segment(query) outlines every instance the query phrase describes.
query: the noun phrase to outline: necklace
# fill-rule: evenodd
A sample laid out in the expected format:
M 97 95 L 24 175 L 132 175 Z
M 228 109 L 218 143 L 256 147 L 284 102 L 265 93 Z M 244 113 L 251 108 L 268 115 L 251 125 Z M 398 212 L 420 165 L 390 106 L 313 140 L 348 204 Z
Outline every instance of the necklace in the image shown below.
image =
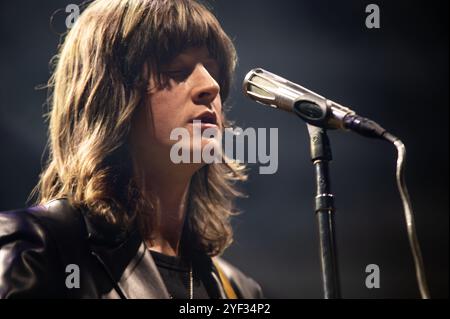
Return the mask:
M 192 262 L 190 263 L 189 280 L 189 299 L 194 299 L 193 292 L 193 275 Z
M 193 272 L 192 263 L 190 264 L 189 275 L 189 285 L 188 290 L 189 288 L 189 299 L 194 299 L 193 276 Z M 170 295 L 170 299 L 174 299 L 172 295 Z

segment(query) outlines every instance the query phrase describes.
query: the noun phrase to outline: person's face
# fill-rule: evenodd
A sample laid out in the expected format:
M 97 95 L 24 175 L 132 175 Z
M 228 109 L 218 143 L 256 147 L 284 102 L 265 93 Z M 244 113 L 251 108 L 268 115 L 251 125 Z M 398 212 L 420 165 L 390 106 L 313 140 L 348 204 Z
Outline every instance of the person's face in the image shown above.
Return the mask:
M 222 107 L 220 95 L 220 88 L 217 82 L 219 74 L 219 64 L 210 56 L 207 47 L 190 48 L 178 55 L 169 64 L 162 67 L 162 73 L 169 78 L 168 83 L 163 88 L 159 88 L 153 76 L 151 77 L 148 89 L 147 103 L 138 113 L 132 126 L 132 143 L 136 154 L 147 166 L 170 161 L 170 148 L 179 141 L 170 139 L 171 131 L 177 128 L 187 129 L 191 138 L 188 147 L 192 153 L 195 147 L 192 142 L 194 127 L 193 120 L 201 120 L 201 127 L 195 124 L 196 128 L 200 128 L 200 133 L 209 128 L 219 130 L 223 128 L 222 117 Z M 197 147 L 203 148 L 207 143 L 217 143 L 217 140 L 202 137 Z

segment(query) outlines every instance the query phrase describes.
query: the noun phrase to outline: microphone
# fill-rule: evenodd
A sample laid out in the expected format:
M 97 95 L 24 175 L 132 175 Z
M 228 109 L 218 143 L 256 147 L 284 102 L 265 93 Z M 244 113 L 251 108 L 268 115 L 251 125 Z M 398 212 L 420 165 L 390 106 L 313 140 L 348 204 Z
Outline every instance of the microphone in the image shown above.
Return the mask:
M 247 73 L 243 82 L 243 90 L 244 94 L 259 103 L 284 110 L 295 114 L 301 118 L 306 122 L 312 125 L 329 129 L 338 129 L 351 130 L 367 137 L 382 138 L 390 139 L 391 137 L 383 127 L 371 120 L 357 115 L 354 111 L 347 107 L 343 106 L 297 84 L 289 81 L 279 76 L 260 68 L 256 68 Z
M 309 124 L 327 129 L 344 129 L 353 131 L 365 136 L 384 139 L 392 143 L 396 147 L 398 156 L 396 170 L 397 186 L 402 200 L 409 242 L 414 261 L 417 280 L 422 298 L 426 299 L 431 298 L 426 280 L 422 256 L 417 236 L 411 203 L 405 181 L 404 168 L 406 149 L 402 141 L 387 131 L 374 121 L 357 115 L 353 110 L 321 96 L 299 85 L 260 68 L 256 68 L 247 73 L 243 82 L 243 93 L 257 102 L 287 111 L 297 115 Z

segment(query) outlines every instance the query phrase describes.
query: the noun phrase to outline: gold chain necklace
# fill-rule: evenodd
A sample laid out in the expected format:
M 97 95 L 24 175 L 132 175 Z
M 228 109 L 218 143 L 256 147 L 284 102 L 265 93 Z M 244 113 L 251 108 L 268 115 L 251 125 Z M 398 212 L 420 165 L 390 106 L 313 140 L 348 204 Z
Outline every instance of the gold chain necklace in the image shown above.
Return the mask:
M 194 285 L 193 280 L 194 282 L 193 274 L 193 270 L 192 263 L 191 261 L 189 272 L 189 285 L 188 290 L 189 288 L 189 299 L 194 299 Z M 172 295 L 169 295 L 170 299 L 174 299 Z
M 189 296 L 190 298 L 188 299 L 194 299 L 193 292 L 194 292 L 193 289 L 194 289 L 193 284 L 193 271 L 192 262 L 190 263 L 189 280 Z

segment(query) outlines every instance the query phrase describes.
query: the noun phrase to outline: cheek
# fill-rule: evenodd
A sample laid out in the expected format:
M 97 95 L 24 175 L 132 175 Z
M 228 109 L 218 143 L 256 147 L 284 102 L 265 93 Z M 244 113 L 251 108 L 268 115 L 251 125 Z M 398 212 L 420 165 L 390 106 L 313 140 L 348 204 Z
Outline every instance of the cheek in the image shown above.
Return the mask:
M 173 94 L 161 93 L 151 97 L 149 108 L 148 121 L 151 122 L 153 129 L 153 137 L 158 144 L 173 144 L 176 142 L 170 140 L 170 135 L 173 129 L 185 126 L 182 104 L 180 97 Z

